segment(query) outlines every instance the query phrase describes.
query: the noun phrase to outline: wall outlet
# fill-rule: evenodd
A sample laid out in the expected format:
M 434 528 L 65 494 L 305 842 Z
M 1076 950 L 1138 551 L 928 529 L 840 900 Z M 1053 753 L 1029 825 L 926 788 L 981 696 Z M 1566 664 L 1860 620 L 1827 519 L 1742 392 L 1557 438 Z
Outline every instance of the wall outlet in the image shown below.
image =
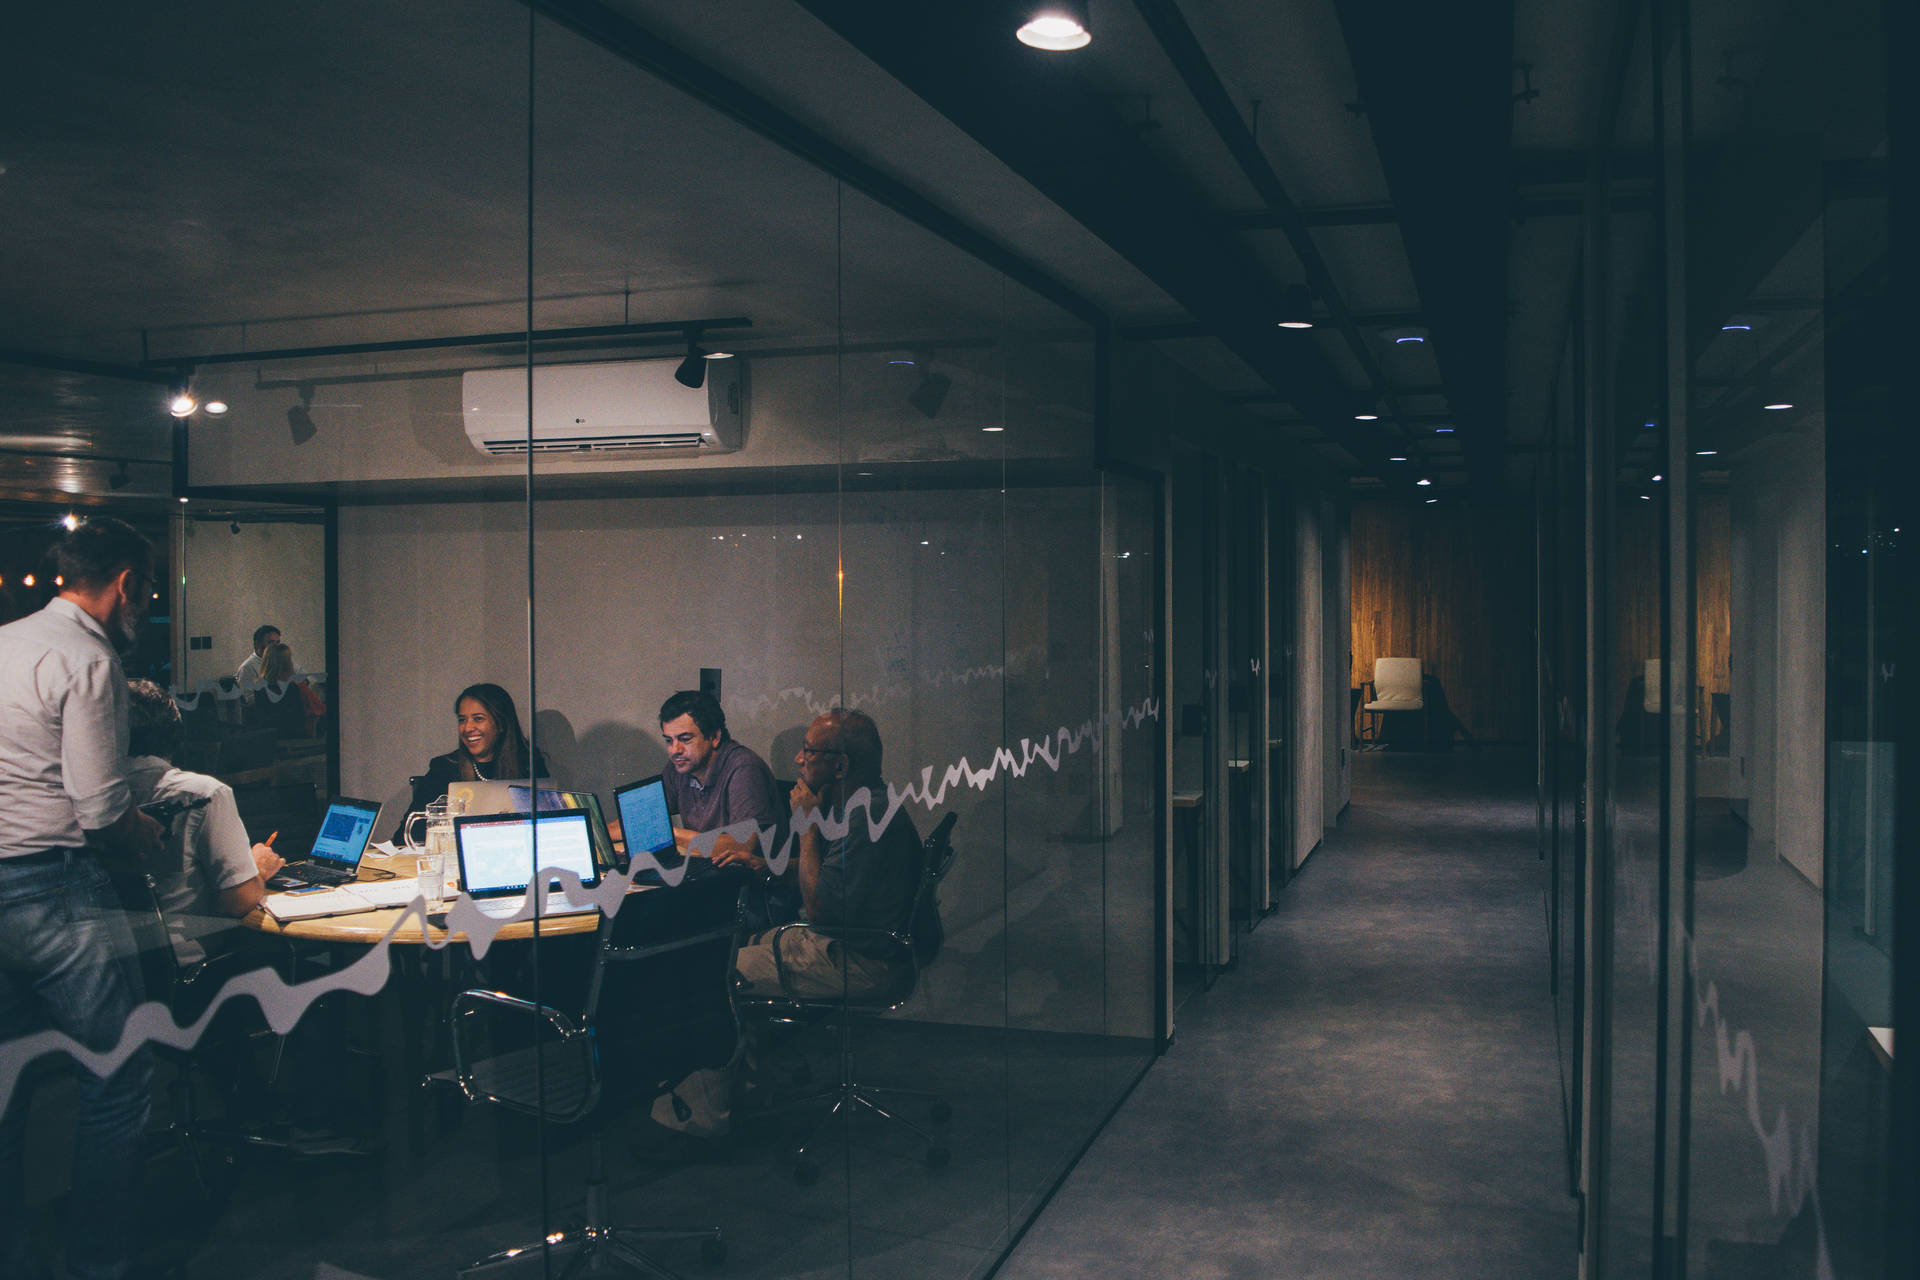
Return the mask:
M 189 650 L 210 650 L 212 646 L 212 636 L 189 636 Z

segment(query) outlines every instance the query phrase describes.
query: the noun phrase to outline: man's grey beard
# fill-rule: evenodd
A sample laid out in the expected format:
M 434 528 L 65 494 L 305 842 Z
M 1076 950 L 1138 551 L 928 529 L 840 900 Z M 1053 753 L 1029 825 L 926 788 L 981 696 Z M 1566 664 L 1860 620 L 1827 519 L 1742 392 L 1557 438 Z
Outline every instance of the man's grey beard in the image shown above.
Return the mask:
M 138 646 L 140 630 L 140 620 L 136 611 L 130 604 L 114 612 L 112 631 L 115 649 L 123 658 L 131 655 Z

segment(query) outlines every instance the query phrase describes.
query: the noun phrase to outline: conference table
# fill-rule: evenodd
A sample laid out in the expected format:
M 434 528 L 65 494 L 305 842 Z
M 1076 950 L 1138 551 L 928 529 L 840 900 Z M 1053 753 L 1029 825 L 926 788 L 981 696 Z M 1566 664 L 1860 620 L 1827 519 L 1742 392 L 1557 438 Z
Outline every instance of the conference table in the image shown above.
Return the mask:
M 463 931 L 421 926 L 420 918 L 406 907 L 379 908 L 356 913 L 280 921 L 259 905 L 241 920 L 244 927 L 266 934 L 313 942 L 375 945 L 392 933 L 391 942 L 418 945 L 445 941 L 465 943 L 469 940 Z M 599 912 L 589 911 L 543 917 L 538 922 L 538 937 L 547 939 L 593 933 L 598 926 Z M 362 860 L 362 867 L 376 874 L 362 876 L 363 880 L 383 879 L 381 871 L 403 879 L 413 879 L 419 855 L 407 852 L 387 856 L 370 850 Z M 492 940 L 497 943 L 529 940 L 535 937 L 535 920 L 529 919 L 502 923 Z M 650 887 L 636 884 L 630 892 L 646 892 Z
M 288 940 L 289 979 L 297 978 L 302 953 L 341 946 L 375 948 L 389 943 L 390 975 L 397 980 L 382 1026 L 370 1025 L 364 1034 L 370 1042 L 388 1044 L 399 1053 L 383 1110 L 406 1115 L 411 1147 L 425 1151 L 429 1124 L 416 1090 L 404 1083 L 423 1079 L 450 1054 L 449 1002 L 453 994 L 487 977 L 494 944 L 532 941 L 536 936 L 533 918 L 500 923 L 488 947 L 470 946 L 465 931 L 422 925 L 417 909 L 404 906 L 282 921 L 258 906 L 240 922 L 251 931 Z M 537 936 L 541 942 L 596 934 L 603 918 L 599 910 L 541 917 Z M 362 861 L 362 881 L 386 879 L 381 874 L 412 880 L 419 856 L 409 850 L 387 855 L 370 849 Z M 726 920 L 704 921 L 659 949 L 665 951 L 710 941 L 717 943 L 731 935 L 731 912 Z M 661 891 L 662 885 L 635 884 L 629 895 Z M 713 989 L 717 999 L 721 990 L 719 960 L 716 956 Z M 746 879 L 728 874 L 727 882 L 737 887 Z M 521 959 L 509 955 L 505 963 L 512 971 Z M 381 1012 L 370 1008 L 366 1016 L 379 1021 Z

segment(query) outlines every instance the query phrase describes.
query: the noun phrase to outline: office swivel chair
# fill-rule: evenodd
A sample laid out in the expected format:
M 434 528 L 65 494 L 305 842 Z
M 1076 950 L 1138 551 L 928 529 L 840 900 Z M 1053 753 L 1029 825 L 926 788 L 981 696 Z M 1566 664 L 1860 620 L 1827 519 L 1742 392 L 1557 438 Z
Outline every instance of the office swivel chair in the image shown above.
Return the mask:
M 470 1103 L 497 1105 L 550 1123 L 571 1124 L 593 1115 L 601 1095 L 597 1022 L 608 965 L 637 961 L 703 942 L 724 940 L 733 936 L 739 890 L 735 878 L 717 877 L 627 896 L 616 917 L 600 919 L 594 965 L 583 1008 L 573 1014 L 496 991 L 471 989 L 455 995 L 451 1008 L 454 1070 L 428 1077 L 428 1082 L 451 1080 Z M 578 1227 L 492 1254 L 459 1271 L 462 1277 L 514 1266 L 545 1246 L 557 1256 L 575 1255 L 565 1274 L 589 1272 L 597 1262 L 610 1261 L 661 1280 L 676 1280 L 674 1273 L 637 1250 L 638 1241 L 700 1240 L 703 1259 L 715 1265 L 725 1259 L 725 1246 L 720 1227 L 627 1227 L 612 1224 L 601 1125 L 596 1120 L 589 1138 L 584 1222 Z M 519 1047 L 485 1051 L 484 1032 L 535 1037 Z
M 183 967 L 175 954 L 170 928 L 150 874 L 136 864 L 115 857 L 108 862 L 110 879 L 129 921 L 149 997 L 164 1002 L 177 1018 L 197 1019 L 229 973 L 209 961 Z M 172 1087 L 173 1113 L 166 1127 L 148 1132 L 148 1142 L 185 1151 L 203 1197 L 211 1194 L 202 1147 L 206 1142 L 232 1148 L 288 1150 L 291 1143 L 244 1126 L 211 1124 L 201 1119 L 195 1075 L 207 1067 L 204 1051 L 248 1053 L 248 1045 L 223 1042 L 212 1044 L 199 1043 L 184 1049 L 158 1044 L 151 1046 L 156 1057 L 176 1067 Z
M 1378 747 L 1387 712 L 1422 712 L 1422 750 L 1428 745 L 1428 727 L 1422 675 L 1422 662 L 1419 658 L 1382 657 L 1375 660 L 1373 679 L 1365 683 L 1366 696 L 1363 705 L 1363 739 Z M 1370 737 L 1364 730 L 1369 726 L 1373 729 Z
M 926 1164 L 932 1169 L 946 1166 L 951 1152 L 924 1129 L 881 1105 L 885 1099 L 906 1099 L 926 1103 L 936 1124 L 950 1118 L 951 1108 L 943 1098 L 929 1092 L 871 1085 L 857 1080 L 852 1071 L 852 1028 L 856 1021 L 872 1021 L 904 1005 L 916 993 L 921 969 L 935 957 L 941 941 L 936 893 L 956 857 L 951 838 L 958 814 L 948 813 L 923 841 L 920 883 L 906 918 L 889 930 L 817 926 L 803 921 L 782 925 L 771 933 L 773 952 L 779 969 L 780 939 L 801 929 L 836 940 L 883 948 L 895 966 L 899 978 L 881 991 L 811 998 L 795 993 L 783 974 L 781 995 L 734 993 L 735 1015 L 783 1025 L 833 1024 L 838 1033 L 838 1080 L 833 1086 L 775 1109 L 777 1115 L 826 1105 L 826 1110 L 792 1153 L 794 1176 L 803 1185 L 816 1181 L 821 1168 L 809 1153 L 834 1117 L 863 1110 L 914 1133 L 924 1145 Z M 735 954 L 743 939 L 735 937 Z

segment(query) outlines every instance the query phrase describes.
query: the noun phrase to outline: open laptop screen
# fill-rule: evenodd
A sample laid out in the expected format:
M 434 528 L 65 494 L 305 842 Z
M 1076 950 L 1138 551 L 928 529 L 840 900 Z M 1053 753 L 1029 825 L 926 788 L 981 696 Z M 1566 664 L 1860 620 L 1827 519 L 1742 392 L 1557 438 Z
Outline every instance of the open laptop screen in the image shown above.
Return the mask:
M 456 833 L 463 888 L 474 899 L 524 893 L 530 883 L 534 864 L 535 823 L 538 827 L 538 860 L 540 868 L 566 870 L 578 876 L 583 886 L 591 887 L 598 881 L 587 813 L 579 809 L 530 815 L 504 814 L 457 818 Z
M 328 806 L 309 856 L 312 861 L 324 866 L 346 870 L 357 869 L 376 823 L 380 807 L 377 802 L 337 797 Z
M 657 776 L 617 788 L 615 795 L 622 825 L 625 845 L 629 861 L 642 851 L 653 854 L 673 853 L 675 843 L 662 778 Z

